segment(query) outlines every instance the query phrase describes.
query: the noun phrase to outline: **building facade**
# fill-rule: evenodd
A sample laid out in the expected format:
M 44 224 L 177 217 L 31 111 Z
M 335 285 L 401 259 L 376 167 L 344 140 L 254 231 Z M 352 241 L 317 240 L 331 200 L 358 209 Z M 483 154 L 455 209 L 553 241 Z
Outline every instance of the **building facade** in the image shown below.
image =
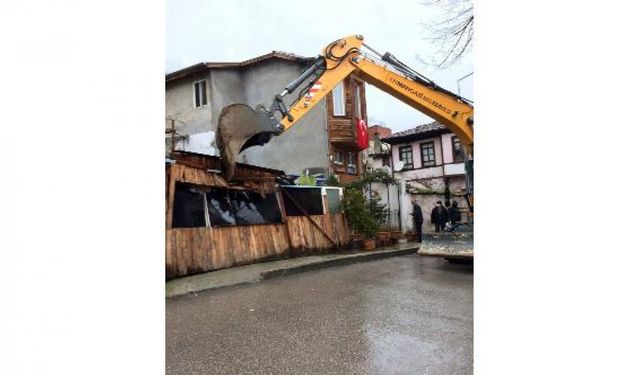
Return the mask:
M 255 108 L 259 104 L 270 106 L 275 95 L 280 93 L 286 85 L 301 74 L 314 59 L 277 51 L 238 63 L 200 63 L 166 75 L 166 116 L 167 150 L 176 149 L 211 155 L 219 155 L 215 145 L 215 138 L 218 116 L 225 106 L 235 103 L 243 103 Z M 362 173 L 361 158 L 356 139 L 356 124 L 359 118 L 366 120 L 366 105 L 364 84 L 349 77 L 336 87 L 302 119 L 282 135 L 274 138 L 267 144 L 249 148 L 240 154 L 237 161 L 258 166 L 283 170 L 288 174 L 299 175 L 308 171 L 313 174 L 320 173 L 326 176 L 334 174 L 341 180 L 353 179 Z M 304 82 L 301 88 L 284 99 L 289 105 L 309 82 Z
M 402 231 L 412 231 L 411 198 L 415 197 L 422 208 L 424 217 L 423 231 L 433 231 L 433 226 L 430 219 L 430 213 L 437 201 L 445 202 L 447 195 L 451 201 L 457 201 L 462 213 L 462 222 L 470 222 L 471 218 L 465 196 L 466 190 L 466 179 L 463 149 L 458 138 L 443 125 L 436 121 L 390 135 L 379 139 L 380 148 L 368 154 L 372 170 L 383 168 L 388 171 L 399 181 L 399 185 L 390 191 L 380 185 L 374 188 L 392 212 L 396 212 Z

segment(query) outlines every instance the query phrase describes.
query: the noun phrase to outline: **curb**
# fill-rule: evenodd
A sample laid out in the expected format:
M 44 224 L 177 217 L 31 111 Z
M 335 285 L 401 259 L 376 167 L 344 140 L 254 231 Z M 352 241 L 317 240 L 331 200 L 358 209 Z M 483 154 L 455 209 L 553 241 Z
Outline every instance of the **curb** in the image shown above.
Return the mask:
M 267 271 L 260 274 L 260 281 L 266 280 L 293 274 L 345 265 L 367 261 L 372 261 L 397 256 L 407 255 L 416 253 L 419 247 L 411 248 L 397 250 L 391 250 L 363 255 L 359 254 L 352 256 L 303 265 L 298 266 Z
M 419 246 L 394 250 L 388 250 L 369 253 L 361 253 L 347 254 L 343 257 L 294 266 L 280 268 L 264 271 L 258 274 L 256 278 L 244 280 L 217 285 L 211 285 L 201 289 L 182 292 L 169 295 L 165 290 L 165 299 L 171 299 L 188 296 L 194 293 L 204 292 L 224 288 L 256 284 L 261 282 L 267 280 L 300 273 L 328 268 L 381 259 L 418 253 Z

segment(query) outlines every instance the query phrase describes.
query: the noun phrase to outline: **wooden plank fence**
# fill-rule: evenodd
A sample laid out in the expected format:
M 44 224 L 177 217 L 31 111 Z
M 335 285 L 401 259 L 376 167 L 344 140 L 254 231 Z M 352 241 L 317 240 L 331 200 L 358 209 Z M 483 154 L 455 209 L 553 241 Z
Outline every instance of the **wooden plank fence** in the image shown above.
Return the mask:
M 275 178 L 284 172 L 238 163 L 236 171 L 237 178 L 243 184 L 231 186 L 217 174 L 209 173 L 208 169 L 220 168 L 220 162 L 218 158 L 187 153 L 179 153 L 174 156 L 176 163 L 167 167 L 166 246 L 166 277 L 170 278 L 259 262 L 273 259 L 320 253 L 345 246 L 350 240 L 349 230 L 346 219 L 343 214 L 333 214 L 302 216 L 287 216 L 283 208 L 281 195 L 277 194 L 283 218 L 283 223 L 234 226 L 185 228 L 172 228 L 173 210 L 176 182 L 185 182 L 190 184 L 223 188 L 243 188 L 268 193 L 276 191 Z
M 309 220 L 315 220 L 323 229 L 340 246 L 344 246 L 350 241 L 348 226 L 343 214 L 328 215 L 296 216 L 285 217 L 285 224 L 268 224 L 241 226 L 186 228 L 175 228 L 166 230 L 166 277 L 170 278 L 264 261 L 274 259 L 321 253 L 331 251 L 334 247 L 327 239 Z

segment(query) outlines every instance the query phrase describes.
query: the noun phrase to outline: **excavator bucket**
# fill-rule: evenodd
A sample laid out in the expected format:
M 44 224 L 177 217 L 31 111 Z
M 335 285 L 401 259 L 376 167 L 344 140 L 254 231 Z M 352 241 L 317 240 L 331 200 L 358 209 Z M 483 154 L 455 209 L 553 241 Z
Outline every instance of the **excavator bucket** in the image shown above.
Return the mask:
M 216 143 L 220 154 L 224 176 L 227 181 L 231 181 L 234 175 L 237 155 L 246 148 L 267 143 L 273 135 L 279 134 L 278 124 L 274 122 L 273 118 L 263 106 L 258 106 L 256 110 L 244 104 L 232 104 L 222 109 L 221 113 L 218 120 L 218 125 L 216 133 Z

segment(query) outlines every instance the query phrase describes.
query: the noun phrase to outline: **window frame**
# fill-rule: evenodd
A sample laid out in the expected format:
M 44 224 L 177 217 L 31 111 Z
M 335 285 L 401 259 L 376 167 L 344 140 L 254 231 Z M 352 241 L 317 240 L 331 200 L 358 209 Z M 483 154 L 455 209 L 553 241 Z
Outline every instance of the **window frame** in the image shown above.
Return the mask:
M 356 153 L 352 152 L 348 152 L 347 154 L 347 158 L 346 163 L 347 166 L 346 170 L 348 174 L 353 174 L 353 175 L 357 174 L 357 157 Z
M 459 137 L 455 136 L 454 136 L 452 138 L 451 136 L 452 156 L 452 161 L 455 163 L 460 162 L 464 162 L 464 151 L 460 142 Z M 461 158 L 458 160 L 456 157 L 456 146 L 455 148 L 456 142 L 459 146 L 460 154 Z
M 426 142 L 420 143 L 420 148 L 421 164 L 422 168 L 435 167 L 437 164 L 435 145 L 435 141 L 428 141 Z M 433 160 L 425 160 L 425 156 L 424 151 L 427 147 L 424 146 L 430 145 L 430 147 L 433 151 Z M 425 162 L 429 163 L 431 164 L 426 164 Z
M 334 164 L 339 165 L 344 165 L 344 159 L 343 152 L 339 150 L 335 150 L 337 151 L 334 151 Z
M 344 81 L 340 81 L 332 90 L 333 117 L 334 116 L 346 116 L 346 105 L 345 88 Z M 340 99 L 342 112 L 341 113 L 337 113 L 336 108 L 336 100 L 337 98 L 336 91 L 339 87 L 340 89 Z
M 207 79 L 202 79 L 197 81 L 194 81 L 192 85 L 193 89 L 193 105 L 195 109 L 206 107 L 210 104 L 209 103 L 207 92 Z M 199 96 L 200 105 L 198 107 L 196 99 L 197 98 L 196 91 Z M 204 90 L 202 90 L 203 85 L 202 84 L 204 81 Z M 206 103 L 202 105 L 203 99 Z
M 357 158 L 355 153 L 353 152 L 349 152 L 347 153 L 348 157 L 347 159 L 348 165 L 353 165 L 355 166 L 357 162 Z
M 413 146 L 411 145 L 407 145 L 405 146 L 401 146 L 398 148 L 399 152 L 399 161 L 403 161 L 404 163 L 403 170 L 409 170 L 414 169 L 413 156 Z M 402 158 L 403 154 L 404 149 L 405 150 L 407 149 L 409 150 L 408 155 L 410 155 L 411 160 L 410 164 Z

